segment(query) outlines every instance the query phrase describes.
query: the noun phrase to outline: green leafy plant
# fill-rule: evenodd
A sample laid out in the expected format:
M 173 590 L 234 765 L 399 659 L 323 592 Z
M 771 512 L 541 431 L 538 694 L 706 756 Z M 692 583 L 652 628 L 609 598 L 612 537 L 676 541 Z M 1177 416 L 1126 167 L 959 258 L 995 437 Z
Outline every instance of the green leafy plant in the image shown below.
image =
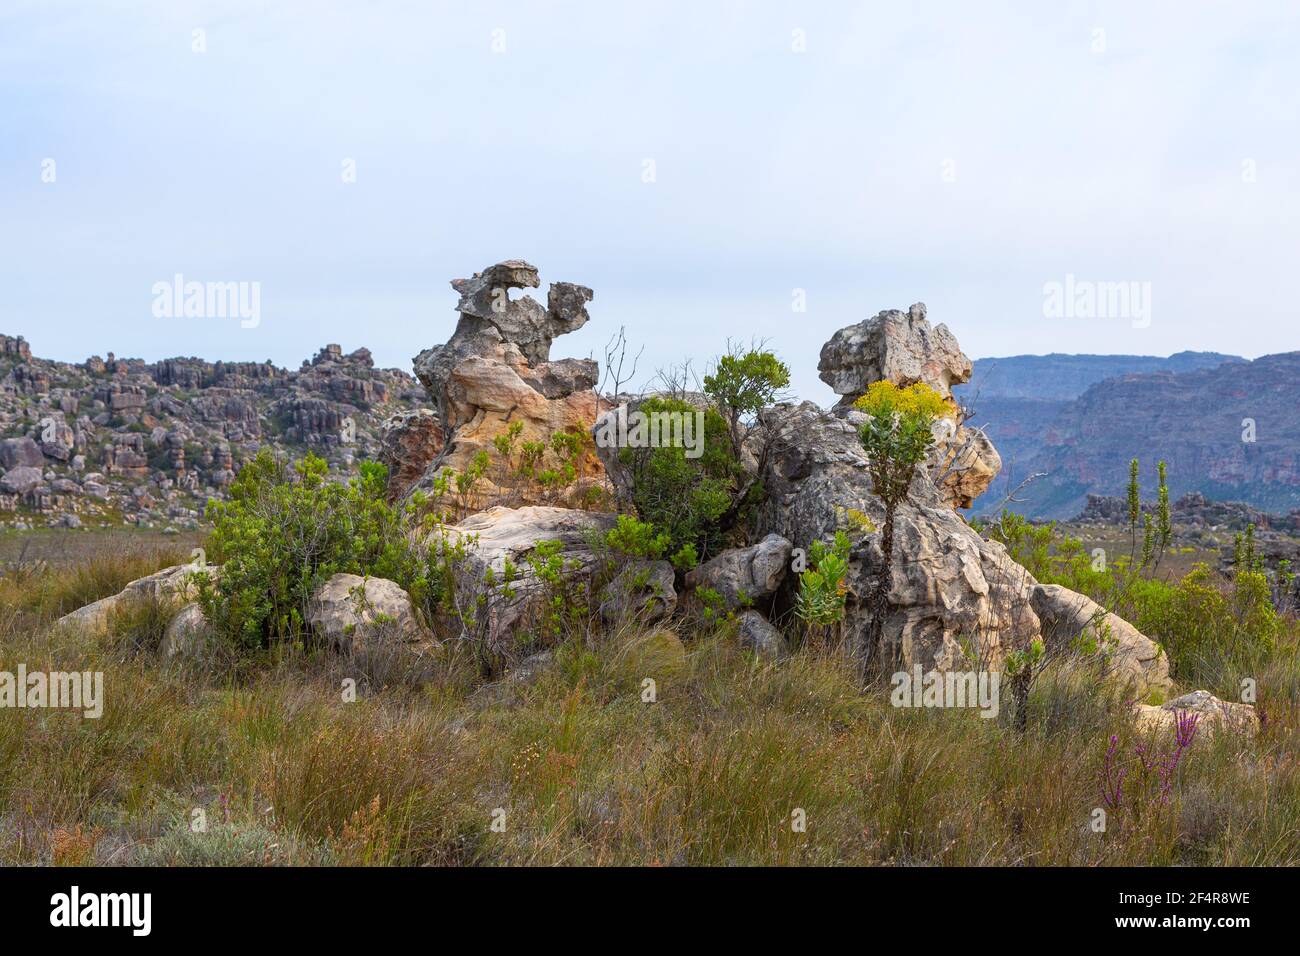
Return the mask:
M 620 555 L 631 558 L 649 560 L 657 560 L 663 556 L 669 545 L 668 535 L 657 531 L 651 523 L 642 521 L 630 515 L 619 515 L 615 526 L 606 533 L 605 543 Z
M 837 531 L 831 544 L 816 539 L 810 546 L 807 554 L 808 567 L 799 574 L 799 587 L 795 608 L 796 615 L 808 628 L 823 632 L 843 622 L 847 595 L 848 560 L 852 542 L 843 531 Z

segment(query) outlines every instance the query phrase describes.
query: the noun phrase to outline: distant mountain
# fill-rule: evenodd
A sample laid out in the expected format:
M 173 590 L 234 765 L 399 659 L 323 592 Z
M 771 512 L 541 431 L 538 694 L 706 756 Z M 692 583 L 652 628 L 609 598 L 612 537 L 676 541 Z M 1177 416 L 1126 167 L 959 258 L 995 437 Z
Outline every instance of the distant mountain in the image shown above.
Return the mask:
M 977 360 L 971 382 L 960 389 L 960 398 L 974 409 L 973 423 L 984 426 L 1003 458 L 1003 474 L 976 504 L 976 512 L 996 511 L 1010 489 L 1033 473 L 1047 473 L 1019 492 L 1014 509 L 1031 516 L 1069 518 L 1083 510 L 1089 493 L 1122 495 L 1131 458 L 1141 461 L 1145 494 L 1153 494 L 1157 460 L 1167 460 L 1172 495 L 1199 492 L 1212 499 L 1242 501 L 1265 510 L 1284 513 L 1300 503 L 1300 352 L 1266 356 L 1254 361 L 1213 353 L 1183 353 L 1167 358 L 1132 356 L 1029 356 Z M 1247 419 L 1254 422 L 1254 442 L 1248 440 Z
M 1187 372 L 1247 361 L 1241 357 L 1212 352 L 1185 351 L 1166 357 L 1127 355 L 1072 355 L 1056 353 L 1045 355 L 1025 355 L 1002 358 L 983 358 L 974 361 L 970 383 L 954 389 L 959 396 L 970 397 L 977 393 L 983 398 L 1024 398 L 1036 400 L 1070 400 L 1078 397 L 1090 386 L 1103 380 L 1129 374 L 1159 372 Z

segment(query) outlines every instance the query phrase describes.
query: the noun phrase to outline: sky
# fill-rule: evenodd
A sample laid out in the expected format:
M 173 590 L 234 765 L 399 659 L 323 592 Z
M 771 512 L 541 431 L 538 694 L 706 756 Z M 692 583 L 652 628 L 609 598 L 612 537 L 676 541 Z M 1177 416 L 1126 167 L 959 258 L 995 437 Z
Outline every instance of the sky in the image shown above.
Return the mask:
M 1059 351 L 1164 355 L 1190 348 L 1253 356 L 1300 348 L 1292 279 L 1300 247 L 1300 5 L 1286 2 L 1001 3 L 677 2 L 249 2 L 0 0 L 0 332 L 25 335 L 37 355 L 74 362 L 97 355 L 265 360 L 294 367 L 327 342 L 371 349 L 378 364 L 408 369 L 415 353 L 451 335 L 456 297 L 448 282 L 510 257 L 538 265 L 543 282 L 573 281 L 595 289 L 588 326 L 555 342 L 553 356 L 597 356 L 620 326 L 641 356 L 638 381 L 690 357 L 699 368 L 731 342 L 765 341 L 791 366 L 793 393 L 825 404 L 834 397 L 816 376 L 817 351 L 836 329 L 921 300 L 972 357 Z M 160 313 L 158 283 L 234 281 L 258 292 L 257 318 Z

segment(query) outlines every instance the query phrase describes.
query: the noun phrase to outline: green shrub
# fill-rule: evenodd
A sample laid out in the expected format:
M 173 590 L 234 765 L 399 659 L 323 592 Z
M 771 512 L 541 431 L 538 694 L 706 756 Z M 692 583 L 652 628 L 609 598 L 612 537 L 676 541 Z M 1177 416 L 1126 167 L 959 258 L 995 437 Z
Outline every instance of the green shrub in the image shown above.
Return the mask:
M 242 468 L 231 486 L 229 500 L 212 504 L 211 553 L 223 566 L 216 584 L 199 577 L 199 600 L 207 619 L 219 634 L 246 650 L 302 635 L 307 602 L 318 585 L 333 574 L 342 572 L 390 578 L 419 596 L 429 583 L 408 537 L 404 512 L 385 503 L 386 469 L 378 463 L 361 462 L 360 476 L 344 483 L 329 480 L 327 462 L 311 454 L 291 467 L 265 450 Z
M 773 403 L 790 382 L 789 368 L 771 352 L 752 349 L 746 352 L 734 350 L 718 359 L 713 373 L 704 377 L 704 391 L 714 399 L 729 425 L 734 447 L 739 450 L 741 421 Z
M 668 537 L 665 553 L 679 554 L 686 545 L 694 546 L 697 555 L 709 556 L 724 547 L 728 530 L 724 518 L 737 521 L 753 500 L 757 500 L 758 492 L 752 488 L 745 491 L 745 498 L 739 501 L 744 473 L 731 441 L 728 422 L 717 410 L 704 411 L 704 448 L 699 458 L 688 458 L 684 447 L 622 448 L 619 453 L 621 463 L 629 469 L 632 486 L 632 502 L 639 517 Z M 682 399 L 655 397 L 644 400 L 640 408 L 647 415 L 662 413 L 695 414 L 699 409 Z
M 801 572 L 795 610 L 798 617 L 810 627 L 825 628 L 838 623 L 843 619 L 847 589 L 846 585 L 850 540 L 844 532 L 836 532 L 831 546 L 820 540 L 814 541 L 809 548 L 807 569 Z
M 606 544 L 619 554 L 631 558 L 650 560 L 657 560 L 662 557 L 669 545 L 668 535 L 655 530 L 653 525 L 628 515 L 619 515 L 615 526 L 606 533 Z

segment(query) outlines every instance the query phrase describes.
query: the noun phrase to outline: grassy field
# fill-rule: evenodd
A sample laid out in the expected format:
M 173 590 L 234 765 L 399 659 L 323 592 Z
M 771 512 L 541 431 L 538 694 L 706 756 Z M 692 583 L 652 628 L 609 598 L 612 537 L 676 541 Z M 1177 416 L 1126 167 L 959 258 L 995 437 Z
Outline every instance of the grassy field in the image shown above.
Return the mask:
M 47 626 L 56 618 L 156 568 L 188 560 L 193 541 L 160 536 L 67 532 L 37 536 L 49 567 L 9 567 L 0 584 L 0 669 L 104 671 L 106 704 L 100 720 L 52 710 L 0 709 L 0 864 L 582 864 L 1255 865 L 1300 863 L 1300 685 L 1293 646 L 1258 675 L 1265 727 L 1256 738 L 1198 735 L 1171 774 L 1159 770 L 1174 741 L 1139 739 L 1124 708 L 1083 671 L 1049 673 L 1035 686 L 1028 732 L 972 711 L 895 709 L 885 686 L 861 691 L 852 665 L 833 651 L 804 649 L 782 664 L 767 664 L 738 649 L 728 626 L 678 628 L 682 641 L 634 630 L 572 636 L 555 650 L 554 665 L 535 675 L 484 686 L 473 663 L 451 643 L 432 656 L 411 655 L 366 664 L 298 648 L 237 665 L 163 666 L 153 650 L 167 611 L 143 607 L 99 640 Z M 1127 773 L 1120 799 L 1103 798 L 1109 749 Z M 1095 830 L 1096 808 L 1106 809 L 1104 832 Z M 645 678 L 655 680 L 655 700 L 646 701 Z

